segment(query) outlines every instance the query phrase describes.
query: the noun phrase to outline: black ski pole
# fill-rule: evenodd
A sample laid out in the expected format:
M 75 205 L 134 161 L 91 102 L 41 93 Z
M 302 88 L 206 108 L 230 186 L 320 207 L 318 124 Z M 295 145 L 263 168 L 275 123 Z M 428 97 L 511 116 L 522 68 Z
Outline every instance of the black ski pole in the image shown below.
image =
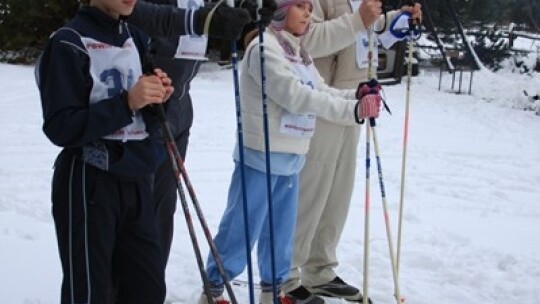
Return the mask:
M 187 201 L 182 185 L 181 175 L 183 178 L 191 198 L 198 217 L 212 254 L 215 260 L 219 272 L 223 279 L 232 304 L 238 304 L 227 276 L 224 270 L 223 264 L 219 255 L 207 224 L 199 204 L 192 185 L 190 181 L 181 156 L 171 131 L 167 123 L 166 117 L 163 105 L 159 104 L 156 112 L 161 125 L 163 135 L 165 138 L 167 151 L 177 185 L 179 195 L 190 237 L 203 283 L 203 288 L 209 304 L 213 303 L 208 277 L 205 270 L 201 252 L 198 243 Z M 152 57 L 147 53 L 144 66 L 145 72 L 148 75 L 153 73 Z
M 186 186 L 202 228 L 212 254 L 215 260 L 218 271 L 222 277 L 228 294 L 232 303 L 234 304 L 238 304 L 237 300 L 227 275 L 224 269 L 223 263 L 218 252 L 209 229 L 196 195 L 184 165 L 183 160 L 179 152 L 173 137 L 167 124 L 166 123 L 164 111 L 162 105 L 159 105 L 158 110 L 158 114 L 161 121 L 164 133 L 167 133 L 166 145 L 174 172 L 175 177 L 177 180 L 178 188 L 181 193 L 181 197 L 182 205 L 186 219 L 189 223 L 190 235 L 191 237 L 192 227 L 191 218 L 183 190 L 180 177 L 182 177 Z M 197 246 L 196 252 L 198 263 L 199 263 L 200 250 Z M 202 279 L 208 281 L 208 279 L 203 267 L 205 278 Z M 209 304 L 214 302 L 210 302 L 212 298 L 210 295 L 209 300 Z M 194 236 L 195 241 L 196 243 L 196 236 Z
M 160 104 L 155 107 L 157 110 L 157 114 L 161 124 L 164 137 L 165 135 L 166 146 L 169 158 L 174 174 L 177 185 L 177 188 L 189 233 L 193 248 L 196 256 L 197 264 L 203 283 L 203 288 L 209 304 L 213 303 L 208 277 L 205 270 L 201 252 L 198 243 L 192 220 L 180 177 L 180 169 L 176 160 L 179 153 L 176 144 L 168 126 L 167 126 L 165 114 L 162 104 Z

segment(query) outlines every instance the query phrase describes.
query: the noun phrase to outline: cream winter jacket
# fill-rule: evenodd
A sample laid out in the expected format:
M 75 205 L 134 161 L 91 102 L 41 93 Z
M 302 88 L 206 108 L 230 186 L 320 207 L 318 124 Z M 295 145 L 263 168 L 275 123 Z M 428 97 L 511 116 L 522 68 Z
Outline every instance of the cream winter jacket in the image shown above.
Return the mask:
M 307 85 L 302 84 L 293 69 L 293 65 L 286 57 L 283 49 L 275 35 L 271 30 L 267 30 L 264 35 L 264 50 L 267 104 L 270 140 L 270 151 L 277 152 L 304 154 L 308 151 L 310 139 L 283 134 L 280 130 L 282 115 L 288 112 L 294 114 L 303 114 L 310 113 L 330 121 L 345 125 L 356 125 L 354 112 L 357 101 L 354 96 L 355 90 L 338 90 L 328 87 L 320 75 L 311 64 L 316 79 L 313 90 Z M 247 48 L 241 66 L 241 74 L 240 78 L 242 118 L 244 135 L 244 145 L 255 150 L 264 151 L 263 117 L 261 91 L 261 75 L 259 38 L 253 40 Z M 300 39 L 282 30 L 281 33 L 290 44 L 296 55 L 296 60 L 300 60 Z

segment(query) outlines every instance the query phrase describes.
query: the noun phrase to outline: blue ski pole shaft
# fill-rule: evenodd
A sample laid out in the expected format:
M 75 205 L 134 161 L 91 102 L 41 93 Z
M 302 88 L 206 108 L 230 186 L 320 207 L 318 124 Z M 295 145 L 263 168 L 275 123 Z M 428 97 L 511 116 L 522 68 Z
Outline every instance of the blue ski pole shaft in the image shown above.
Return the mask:
M 234 90 L 235 98 L 236 111 L 238 144 L 240 167 L 243 211 L 244 213 L 243 217 L 244 223 L 246 255 L 248 278 L 250 304 L 254 304 L 255 300 L 254 291 L 254 286 L 251 253 L 251 238 L 249 228 L 249 216 L 246 189 L 244 149 L 242 116 L 240 94 L 238 67 L 238 55 L 236 41 L 231 41 L 231 56 L 233 71 Z M 231 7 L 234 7 L 234 0 L 227 0 L 227 4 Z
M 268 214 L 269 218 L 270 253 L 271 259 L 272 285 L 272 289 L 274 304 L 279 304 L 277 297 L 276 266 L 275 260 L 274 235 L 274 226 L 273 203 L 272 197 L 271 174 L 270 149 L 269 132 L 266 89 L 265 61 L 264 54 L 264 38 L 263 38 L 265 29 L 263 24 L 260 19 L 260 14 L 259 16 L 258 24 L 259 34 L 260 66 L 261 76 L 261 91 L 263 115 L 264 140 L 265 146 L 266 169 L 267 189 Z M 257 5 L 260 10 L 262 7 L 262 0 L 257 0 Z

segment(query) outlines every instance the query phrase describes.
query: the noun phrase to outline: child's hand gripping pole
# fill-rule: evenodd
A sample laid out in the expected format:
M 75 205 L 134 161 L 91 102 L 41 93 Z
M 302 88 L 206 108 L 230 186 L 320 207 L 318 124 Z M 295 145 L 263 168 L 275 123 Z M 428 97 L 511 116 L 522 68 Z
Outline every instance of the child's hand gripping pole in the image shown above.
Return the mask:
M 358 86 L 356 93 L 356 97 L 358 101 L 356 108 L 356 117 L 358 123 L 365 119 L 370 119 L 370 126 L 375 126 L 375 119 L 379 117 L 381 106 L 382 98 L 380 95 L 381 87 L 377 80 L 373 79 L 367 82 L 361 82 Z

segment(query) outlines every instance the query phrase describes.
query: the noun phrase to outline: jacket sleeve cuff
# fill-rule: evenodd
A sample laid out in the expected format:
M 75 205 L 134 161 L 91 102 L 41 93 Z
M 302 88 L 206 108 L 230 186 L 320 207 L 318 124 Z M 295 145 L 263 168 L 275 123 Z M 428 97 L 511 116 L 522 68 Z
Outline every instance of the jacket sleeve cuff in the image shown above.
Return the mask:
M 124 108 L 129 116 L 133 116 L 135 115 L 135 111 L 132 111 L 130 108 L 128 100 L 128 93 L 126 90 L 122 90 L 120 93 L 120 98 L 124 106 Z

